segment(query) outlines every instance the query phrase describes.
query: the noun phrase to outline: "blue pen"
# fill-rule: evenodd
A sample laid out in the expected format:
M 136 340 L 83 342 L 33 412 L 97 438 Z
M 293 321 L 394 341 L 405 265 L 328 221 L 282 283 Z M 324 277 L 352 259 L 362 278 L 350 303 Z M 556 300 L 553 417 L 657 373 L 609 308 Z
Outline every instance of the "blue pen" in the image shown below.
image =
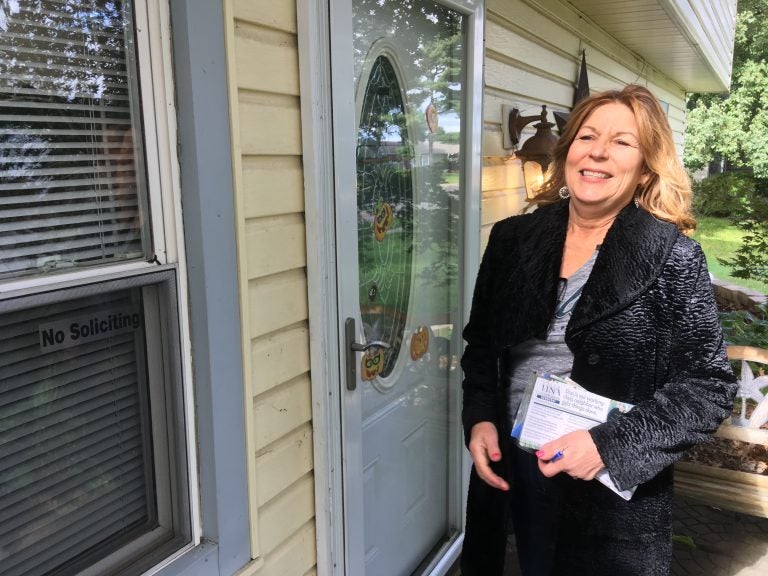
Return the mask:
M 550 463 L 558 460 L 564 456 L 564 450 L 559 450 L 559 451 L 555 453 L 551 459 L 549 461 Z

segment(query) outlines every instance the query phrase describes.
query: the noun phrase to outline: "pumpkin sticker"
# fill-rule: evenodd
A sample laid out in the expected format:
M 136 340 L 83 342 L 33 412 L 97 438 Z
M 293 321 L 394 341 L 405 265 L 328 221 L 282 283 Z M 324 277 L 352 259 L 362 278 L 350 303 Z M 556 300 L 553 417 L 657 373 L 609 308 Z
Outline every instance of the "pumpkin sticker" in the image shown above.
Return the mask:
M 387 231 L 391 225 L 394 218 L 393 210 L 390 204 L 386 203 L 382 203 L 379 208 L 373 220 L 373 228 L 375 237 L 377 241 L 381 242 L 383 241 Z
M 370 349 L 362 355 L 361 364 L 361 381 L 370 381 L 375 379 L 378 374 L 382 371 L 385 363 L 385 350 L 382 348 L 373 348 L 375 349 Z
M 412 335 L 410 345 L 410 353 L 412 360 L 416 361 L 425 355 L 429 346 L 429 329 L 425 326 L 421 326 L 416 329 Z

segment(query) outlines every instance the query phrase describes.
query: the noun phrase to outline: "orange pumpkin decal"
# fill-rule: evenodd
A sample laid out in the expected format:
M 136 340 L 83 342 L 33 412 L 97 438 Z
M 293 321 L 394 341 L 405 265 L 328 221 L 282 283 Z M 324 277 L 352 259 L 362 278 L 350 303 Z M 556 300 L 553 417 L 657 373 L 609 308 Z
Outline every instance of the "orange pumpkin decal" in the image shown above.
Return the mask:
M 410 346 L 410 354 L 413 361 L 418 360 L 426 354 L 429 346 L 429 329 L 425 326 L 421 326 L 416 329 L 416 331 L 412 334 Z
M 382 348 L 376 348 L 374 349 L 370 349 L 362 355 L 361 364 L 361 381 L 372 381 L 383 369 L 385 361 L 385 350 Z
M 394 218 L 392 206 L 387 203 L 382 203 L 375 216 L 373 222 L 373 228 L 375 237 L 379 242 L 383 241 L 387 231 L 391 224 Z

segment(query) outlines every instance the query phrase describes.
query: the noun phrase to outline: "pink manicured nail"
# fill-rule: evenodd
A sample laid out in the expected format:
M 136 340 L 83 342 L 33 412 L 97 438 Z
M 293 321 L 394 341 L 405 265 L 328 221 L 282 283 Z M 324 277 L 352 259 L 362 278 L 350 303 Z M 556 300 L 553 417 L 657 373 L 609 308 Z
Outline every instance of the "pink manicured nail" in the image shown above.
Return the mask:
M 491 454 L 491 457 L 495 459 L 500 457 L 500 453 L 496 452 Z
M 535 454 L 538 458 L 542 458 L 544 454 L 544 451 L 540 450 L 538 450 Z

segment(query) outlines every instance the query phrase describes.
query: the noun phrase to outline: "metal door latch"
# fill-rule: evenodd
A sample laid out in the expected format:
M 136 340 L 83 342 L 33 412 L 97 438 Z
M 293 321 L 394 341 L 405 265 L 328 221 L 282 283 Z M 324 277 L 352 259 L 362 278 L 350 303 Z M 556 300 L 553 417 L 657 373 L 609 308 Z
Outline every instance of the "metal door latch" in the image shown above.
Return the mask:
M 363 344 L 359 343 L 355 340 L 356 334 L 355 319 L 350 317 L 345 320 L 345 344 L 346 366 L 346 386 L 348 390 L 352 391 L 356 389 L 356 383 L 357 357 L 355 352 L 366 352 L 373 348 L 380 348 L 387 349 L 392 348 L 390 344 L 384 341 L 376 340 Z

